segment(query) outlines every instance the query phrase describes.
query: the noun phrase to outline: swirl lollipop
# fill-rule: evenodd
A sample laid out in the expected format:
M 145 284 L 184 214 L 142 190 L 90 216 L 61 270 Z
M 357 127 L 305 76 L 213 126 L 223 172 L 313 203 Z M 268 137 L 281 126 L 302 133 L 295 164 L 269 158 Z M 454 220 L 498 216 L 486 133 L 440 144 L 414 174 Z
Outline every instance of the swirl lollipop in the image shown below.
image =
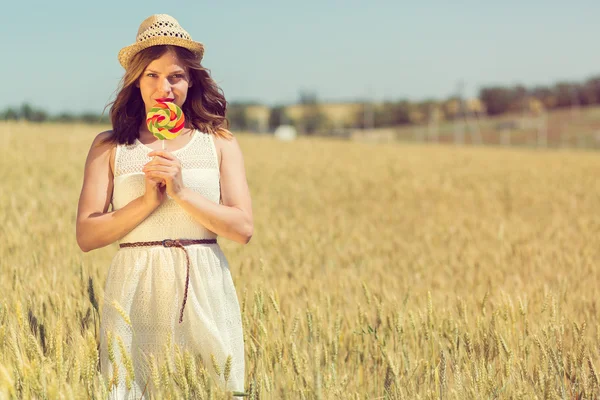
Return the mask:
M 162 149 L 165 150 L 165 140 L 170 140 L 176 138 L 181 133 L 185 120 L 184 114 L 180 107 L 174 103 L 168 102 L 161 102 L 154 105 L 152 109 L 147 114 L 147 120 L 146 120 L 149 131 L 158 139 L 162 141 Z

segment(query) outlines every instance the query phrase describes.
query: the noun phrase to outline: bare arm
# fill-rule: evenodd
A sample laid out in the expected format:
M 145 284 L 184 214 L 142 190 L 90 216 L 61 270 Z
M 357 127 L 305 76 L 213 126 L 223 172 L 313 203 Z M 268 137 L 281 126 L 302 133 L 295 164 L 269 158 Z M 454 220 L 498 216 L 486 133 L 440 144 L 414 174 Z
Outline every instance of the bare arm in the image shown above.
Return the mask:
M 86 160 L 83 184 L 78 205 L 76 225 L 76 234 L 77 242 L 82 251 L 86 252 L 106 246 L 122 238 L 146 218 L 157 206 L 149 203 L 142 195 L 117 211 L 107 212 L 112 195 L 113 187 L 113 174 L 111 164 L 112 146 L 107 144 L 99 146 L 99 141 L 111 133 L 102 131 L 94 140 Z
M 198 193 L 186 188 L 181 191 L 173 198 L 180 206 L 193 216 L 195 220 L 212 232 L 242 244 L 248 244 L 253 234 L 253 220 L 251 199 L 246 177 L 242 152 L 238 142 L 234 137 L 230 140 L 215 138 L 215 140 L 219 140 L 221 156 L 220 169 L 220 179 L 222 204 L 217 204 L 207 199 Z

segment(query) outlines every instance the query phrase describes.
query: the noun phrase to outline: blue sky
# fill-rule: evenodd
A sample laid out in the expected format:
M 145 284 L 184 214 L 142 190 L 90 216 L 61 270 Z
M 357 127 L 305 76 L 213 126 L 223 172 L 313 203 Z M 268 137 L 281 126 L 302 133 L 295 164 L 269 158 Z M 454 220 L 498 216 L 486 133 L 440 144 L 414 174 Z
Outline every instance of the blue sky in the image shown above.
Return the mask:
M 133 43 L 140 23 L 151 14 L 166 13 L 176 18 L 195 40 L 204 43 L 206 50 L 203 62 L 230 101 L 255 100 L 270 105 L 296 102 L 300 90 L 314 91 L 322 101 L 348 101 L 359 98 L 378 100 L 444 98 L 456 92 L 457 83 L 464 80 L 465 94 L 475 96 L 482 85 L 553 84 L 560 80 L 582 81 L 600 73 L 600 51 L 595 48 L 600 36 L 600 26 L 597 22 L 600 2 L 587 0 L 570 3 L 552 0 L 456 1 L 429 0 L 413 1 L 314 1 L 150 1 L 138 2 L 109 0 L 93 2 L 79 1 L 30 2 L 12 1 L 3 6 L 3 21 L 0 28 L 4 58 L 0 63 L 0 109 L 28 102 L 47 111 L 98 112 L 112 99 L 123 72 L 116 55 L 122 47 Z

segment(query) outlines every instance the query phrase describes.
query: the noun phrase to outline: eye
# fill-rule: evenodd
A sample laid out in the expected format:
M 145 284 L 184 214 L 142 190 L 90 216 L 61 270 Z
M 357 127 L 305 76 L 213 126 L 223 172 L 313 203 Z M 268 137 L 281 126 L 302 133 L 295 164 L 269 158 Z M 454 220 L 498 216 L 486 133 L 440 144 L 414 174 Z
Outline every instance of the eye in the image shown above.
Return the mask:
M 184 75 L 182 74 L 176 74 L 174 75 L 173 76 L 173 77 L 178 78 L 184 78 Z
M 147 74 L 146 75 L 146 76 L 151 77 L 156 74 L 152 73 L 149 73 Z

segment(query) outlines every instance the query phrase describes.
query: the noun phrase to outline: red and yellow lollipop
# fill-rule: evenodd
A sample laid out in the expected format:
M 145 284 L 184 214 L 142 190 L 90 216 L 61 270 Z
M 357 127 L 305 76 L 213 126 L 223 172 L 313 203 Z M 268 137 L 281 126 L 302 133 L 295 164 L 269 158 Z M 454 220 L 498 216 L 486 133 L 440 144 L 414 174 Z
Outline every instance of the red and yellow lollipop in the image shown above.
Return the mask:
M 162 141 L 163 148 L 164 150 L 164 140 L 170 140 L 176 138 L 181 132 L 184 126 L 185 120 L 184 114 L 180 107 L 174 103 L 168 102 L 161 102 L 154 105 L 152 109 L 147 114 L 147 126 L 151 133 L 158 139 Z

